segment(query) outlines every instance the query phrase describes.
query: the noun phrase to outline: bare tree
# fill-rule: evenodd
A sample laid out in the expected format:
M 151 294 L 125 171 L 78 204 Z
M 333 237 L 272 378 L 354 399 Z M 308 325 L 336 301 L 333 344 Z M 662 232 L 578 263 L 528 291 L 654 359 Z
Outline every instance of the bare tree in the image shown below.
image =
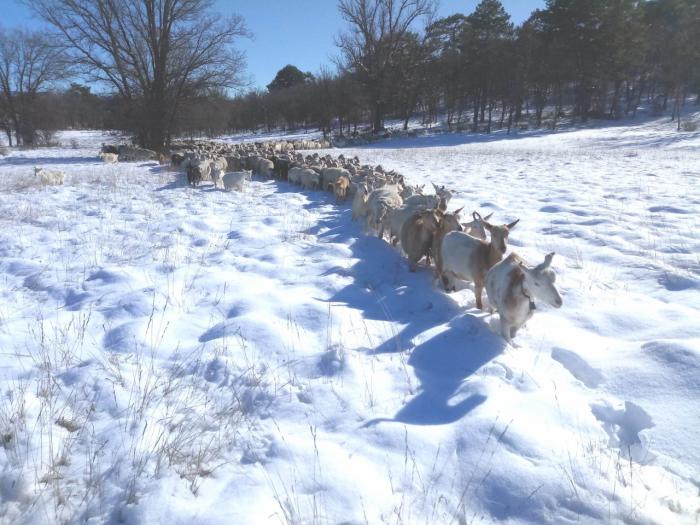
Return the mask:
M 23 0 L 40 16 L 56 29 L 69 53 L 85 78 L 110 85 L 127 104 L 130 121 L 140 144 L 160 151 L 169 137 L 179 106 L 186 98 L 199 96 L 210 91 L 242 86 L 244 57 L 232 47 L 237 39 L 248 35 L 243 19 L 236 15 L 224 18 L 210 11 L 214 0 Z
M 385 111 L 389 105 L 387 99 L 391 97 L 390 72 L 400 52 L 402 42 L 406 34 L 419 19 L 433 17 L 437 3 L 433 0 L 339 0 L 338 6 L 342 17 L 350 26 L 348 31 L 339 35 L 336 42 L 341 52 L 342 66 L 353 72 L 365 91 L 372 108 L 373 127 L 376 132 L 381 129 Z
M 63 76 L 65 68 L 61 53 L 46 35 L 41 32 L 22 29 L 5 30 L 0 27 L 0 113 L 1 111 L 0 124 L 4 129 L 11 146 L 13 132 L 17 144 L 32 144 L 36 137 L 40 117 L 36 103 L 40 91 Z

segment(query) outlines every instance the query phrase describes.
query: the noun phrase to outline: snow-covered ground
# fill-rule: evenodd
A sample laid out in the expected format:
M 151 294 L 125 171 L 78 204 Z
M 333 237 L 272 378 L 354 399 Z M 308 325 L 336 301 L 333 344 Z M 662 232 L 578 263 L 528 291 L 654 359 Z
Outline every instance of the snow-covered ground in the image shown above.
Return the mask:
M 243 194 L 185 187 L 183 177 L 149 162 L 102 165 L 96 158 L 100 134 L 75 135 L 78 148 L 14 152 L 0 163 L 0 523 L 398 523 L 697 523 L 700 508 L 700 218 L 700 133 L 674 133 L 665 122 L 518 138 L 444 135 L 388 142 L 342 152 L 401 171 L 412 183 L 436 182 L 457 190 L 451 206 L 493 212 L 495 222 L 522 219 L 510 237 L 511 248 L 535 264 L 551 251 L 564 306 L 556 311 L 542 306 L 510 347 L 497 334 L 498 318 L 476 310 L 470 288 L 448 296 L 435 288 L 428 267 L 411 274 L 403 257 L 384 242 L 368 236 L 330 196 L 271 181 L 255 180 Z M 34 164 L 66 171 L 64 187 L 39 188 L 31 180 Z

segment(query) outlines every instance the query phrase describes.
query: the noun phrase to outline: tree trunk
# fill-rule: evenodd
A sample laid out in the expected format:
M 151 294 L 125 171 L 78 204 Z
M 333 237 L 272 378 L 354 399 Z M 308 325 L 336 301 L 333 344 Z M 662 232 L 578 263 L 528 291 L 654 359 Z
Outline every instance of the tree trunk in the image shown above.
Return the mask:
M 383 113 L 383 109 L 381 101 L 376 100 L 373 105 L 373 130 L 376 134 L 382 130 Z
M 619 101 L 619 94 L 621 87 L 621 81 L 617 80 L 616 79 L 614 93 L 610 109 L 609 118 L 614 118 L 617 108 Z
M 510 134 L 512 126 L 513 120 L 513 115 L 514 109 L 512 105 L 509 110 L 508 120 L 507 125 L 507 134 Z
M 491 133 L 492 121 L 492 107 L 493 105 L 491 101 L 489 101 L 488 106 L 488 116 L 487 133 Z
M 641 80 L 637 95 L 636 102 L 634 106 L 632 116 L 636 117 L 638 107 L 639 107 L 643 93 L 644 89 L 644 80 Z

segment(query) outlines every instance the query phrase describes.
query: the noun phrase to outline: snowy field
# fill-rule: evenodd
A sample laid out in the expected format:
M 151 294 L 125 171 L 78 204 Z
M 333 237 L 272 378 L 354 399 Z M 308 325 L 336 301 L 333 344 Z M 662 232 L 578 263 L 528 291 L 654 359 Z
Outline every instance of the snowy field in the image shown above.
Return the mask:
M 78 147 L 16 151 L 0 159 L 0 523 L 396 524 L 563 523 L 696 524 L 700 518 L 700 133 L 676 133 L 666 121 L 527 137 L 440 135 L 385 142 L 343 153 L 402 172 L 411 183 L 442 183 L 457 191 L 450 207 L 492 213 L 499 224 L 520 218 L 509 247 L 534 264 L 555 250 L 554 267 L 565 306 L 557 310 L 542 306 L 510 346 L 498 335 L 498 317 L 476 310 L 470 287 L 449 296 L 435 288 L 427 266 L 411 274 L 402 255 L 351 221 L 349 207 L 335 205 L 331 196 L 272 181 L 255 179 L 244 194 L 186 187 L 184 177 L 150 162 L 104 165 L 95 158 L 103 137 L 97 133 L 71 133 Z M 65 186 L 41 188 L 32 181 L 35 164 L 67 173 Z

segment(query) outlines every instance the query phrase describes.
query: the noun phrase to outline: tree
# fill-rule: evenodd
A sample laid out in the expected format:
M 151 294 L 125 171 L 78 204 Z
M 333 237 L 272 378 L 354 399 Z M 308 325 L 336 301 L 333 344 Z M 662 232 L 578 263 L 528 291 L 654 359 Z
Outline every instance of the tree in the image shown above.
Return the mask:
M 503 89 L 503 85 L 498 85 L 498 80 L 504 80 L 500 73 L 505 70 L 506 44 L 513 36 L 513 26 L 510 21 L 510 17 L 499 0 L 482 0 L 477 6 L 474 12 L 467 17 L 467 24 L 463 33 L 463 54 L 470 56 L 471 68 L 471 73 L 476 81 L 474 85 L 473 104 L 474 111 L 473 118 L 473 131 L 477 131 L 478 121 L 484 122 L 486 110 L 488 106 L 488 125 L 487 130 L 491 132 L 491 122 L 493 102 L 498 91 Z
M 160 151 L 169 139 L 178 110 L 184 101 L 212 91 L 241 86 L 244 58 L 232 47 L 236 40 L 248 34 L 243 21 L 238 15 L 224 18 L 210 12 L 213 0 L 23 0 L 40 16 L 55 28 L 68 53 L 84 78 L 111 86 L 124 102 L 128 111 L 127 120 L 141 145 Z
M 3 115 L 0 119 L 0 123 L 4 129 L 11 145 L 13 132 L 17 144 L 31 144 L 35 141 L 41 115 L 37 102 L 40 91 L 63 76 L 65 72 L 65 65 L 62 54 L 43 32 L 23 29 L 16 29 L 9 31 L 0 28 L 0 107 Z
M 314 78 L 312 74 L 308 72 L 303 72 L 295 66 L 291 65 L 288 65 L 278 71 L 272 82 L 266 86 L 268 91 L 272 91 L 289 88 L 299 84 L 303 84 L 313 79 Z
M 352 73 L 363 87 L 372 110 L 373 129 L 376 133 L 381 130 L 385 113 L 393 96 L 390 81 L 391 73 L 405 37 L 413 25 L 421 18 L 430 18 L 434 14 L 436 6 L 434 0 L 339 0 L 339 10 L 342 17 L 350 26 L 348 31 L 339 35 L 336 42 L 341 52 L 341 67 Z

